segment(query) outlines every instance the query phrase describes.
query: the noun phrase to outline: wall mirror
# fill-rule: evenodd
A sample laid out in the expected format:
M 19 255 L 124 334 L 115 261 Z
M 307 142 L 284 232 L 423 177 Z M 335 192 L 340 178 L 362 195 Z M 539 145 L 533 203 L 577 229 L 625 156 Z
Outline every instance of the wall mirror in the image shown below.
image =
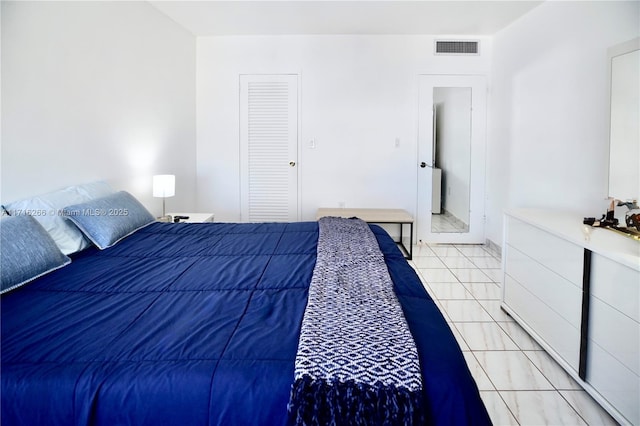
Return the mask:
M 432 166 L 433 172 L 433 192 L 431 228 L 431 232 L 456 232 L 465 233 L 469 231 L 470 205 L 471 127 L 471 87 L 434 87 L 433 92 L 433 125 L 434 129 L 433 140 L 434 161 Z
M 610 116 L 609 151 L 609 177 L 608 196 L 623 201 L 640 200 L 640 38 L 610 48 L 608 52 L 610 83 Z
M 419 75 L 418 137 L 418 194 L 416 220 L 416 233 L 417 241 L 441 243 L 484 243 L 484 202 L 486 111 L 486 77 L 479 75 Z

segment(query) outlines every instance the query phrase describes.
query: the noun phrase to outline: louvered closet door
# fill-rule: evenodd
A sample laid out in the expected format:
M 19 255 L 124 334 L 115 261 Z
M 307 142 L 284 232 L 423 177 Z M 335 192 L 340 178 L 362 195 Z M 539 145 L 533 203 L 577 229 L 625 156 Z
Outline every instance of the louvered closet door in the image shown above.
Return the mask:
M 242 220 L 250 222 L 282 222 L 298 220 L 297 138 L 298 116 L 297 75 L 240 75 L 240 120 Z

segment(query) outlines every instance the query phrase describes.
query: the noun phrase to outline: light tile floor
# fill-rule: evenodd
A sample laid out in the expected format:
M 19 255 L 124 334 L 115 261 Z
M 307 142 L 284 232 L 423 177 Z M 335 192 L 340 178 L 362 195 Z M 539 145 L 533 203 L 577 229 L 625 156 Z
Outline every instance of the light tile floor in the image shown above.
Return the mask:
M 442 214 L 432 214 L 432 228 L 433 232 L 465 232 L 468 230 L 468 226 L 460 220 L 449 213 L 445 212 Z
M 500 285 L 500 255 L 492 252 L 482 245 L 424 244 L 414 247 L 412 265 L 417 271 L 425 287 L 441 310 L 459 343 L 494 424 L 505 425 L 617 425 L 615 421 L 510 317 L 500 309 L 501 290 Z

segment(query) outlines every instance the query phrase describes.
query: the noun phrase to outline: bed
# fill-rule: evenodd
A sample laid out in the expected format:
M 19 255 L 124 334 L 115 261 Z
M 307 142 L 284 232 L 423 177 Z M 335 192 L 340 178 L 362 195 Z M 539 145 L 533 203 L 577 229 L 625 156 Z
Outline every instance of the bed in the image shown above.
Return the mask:
M 92 246 L 71 256 L 71 263 L 1 296 L 1 411 L 3 425 L 31 424 L 238 425 L 284 425 L 290 422 L 287 409 L 291 391 L 298 340 L 316 258 L 318 222 L 245 224 L 176 224 L 155 222 L 134 232 L 105 251 Z M 381 227 L 370 225 L 387 266 L 397 296 L 418 349 L 423 386 L 425 423 L 441 425 L 482 425 L 491 423 L 458 345 L 445 320 L 390 236 Z

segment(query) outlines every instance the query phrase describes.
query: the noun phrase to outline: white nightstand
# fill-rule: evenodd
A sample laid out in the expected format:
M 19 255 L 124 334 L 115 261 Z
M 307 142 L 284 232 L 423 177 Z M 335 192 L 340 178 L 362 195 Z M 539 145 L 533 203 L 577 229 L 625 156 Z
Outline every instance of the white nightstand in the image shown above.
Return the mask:
M 166 213 L 172 217 L 172 218 L 176 216 L 188 216 L 190 219 L 184 219 L 180 220 L 180 223 L 195 223 L 214 222 L 214 213 L 201 213 L 179 212 L 170 212 Z

